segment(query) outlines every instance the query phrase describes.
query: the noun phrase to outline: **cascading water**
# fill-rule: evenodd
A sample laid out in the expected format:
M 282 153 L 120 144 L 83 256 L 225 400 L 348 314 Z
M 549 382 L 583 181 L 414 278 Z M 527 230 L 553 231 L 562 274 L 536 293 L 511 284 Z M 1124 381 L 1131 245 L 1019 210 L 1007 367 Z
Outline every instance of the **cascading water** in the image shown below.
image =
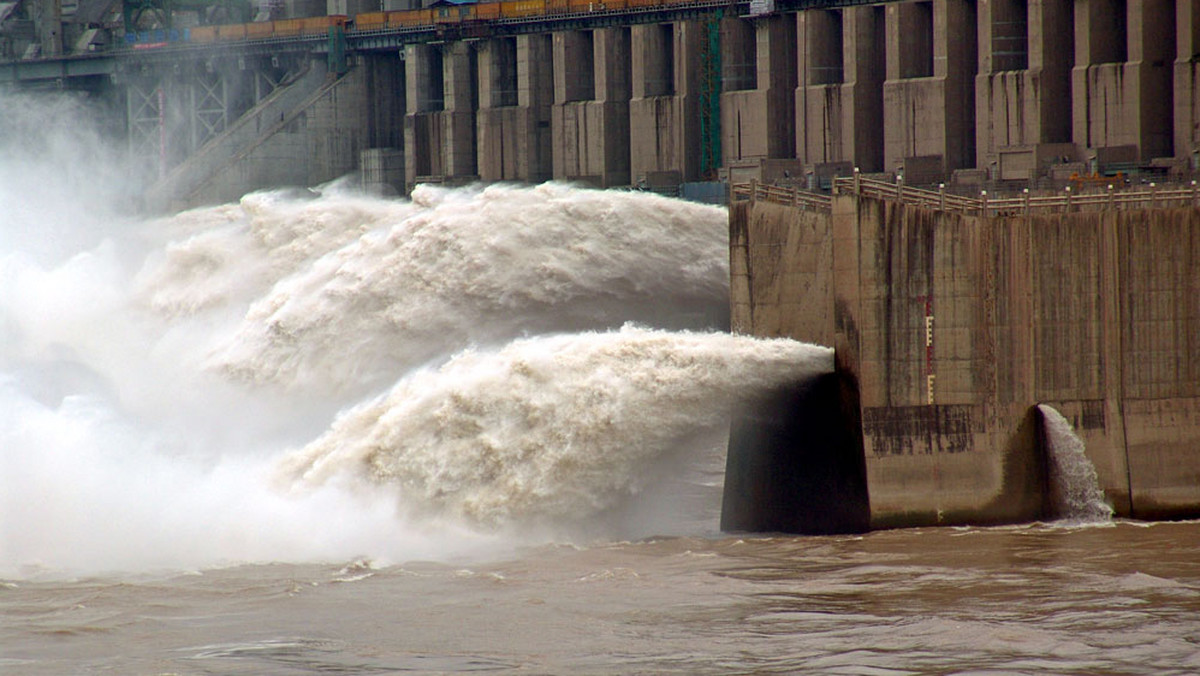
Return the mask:
M 63 159 L 5 137 L 0 162 L 8 181 L 0 191 L 0 495 L 0 574 L 186 568 L 254 561 L 439 558 L 551 537 L 612 536 L 715 529 L 725 426 L 733 402 L 773 385 L 830 369 L 830 350 L 783 340 L 760 340 L 713 331 L 729 302 L 725 211 L 644 194 L 594 191 L 559 185 L 418 190 L 411 201 L 375 200 L 336 185 L 310 191 L 267 191 L 224 205 L 143 221 L 101 207 L 120 186 L 89 193 L 88 171 L 66 176 L 40 209 L 27 204 L 25 176 L 54 176 Z M 74 133 L 71 157 L 100 142 Z M 664 515 L 677 496 L 690 503 L 673 517 Z
M 1113 509 L 1105 500 L 1094 465 L 1086 456 L 1084 444 L 1068 421 L 1053 407 L 1043 404 L 1038 406 L 1045 425 L 1045 437 L 1050 465 L 1049 469 L 1054 516 L 1063 520 L 1088 523 L 1110 521 L 1113 515 Z

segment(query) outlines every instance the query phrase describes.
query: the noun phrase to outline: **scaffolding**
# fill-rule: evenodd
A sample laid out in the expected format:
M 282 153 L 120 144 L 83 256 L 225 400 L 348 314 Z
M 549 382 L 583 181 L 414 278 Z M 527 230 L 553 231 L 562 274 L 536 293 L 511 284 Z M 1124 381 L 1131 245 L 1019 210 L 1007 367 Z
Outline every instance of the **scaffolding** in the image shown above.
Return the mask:
M 701 156 L 700 163 L 701 178 L 708 180 L 715 179 L 722 162 L 720 121 L 721 73 L 722 67 L 721 60 L 720 23 L 723 16 L 723 10 L 719 10 L 706 18 L 703 23 L 700 56 L 699 110 Z

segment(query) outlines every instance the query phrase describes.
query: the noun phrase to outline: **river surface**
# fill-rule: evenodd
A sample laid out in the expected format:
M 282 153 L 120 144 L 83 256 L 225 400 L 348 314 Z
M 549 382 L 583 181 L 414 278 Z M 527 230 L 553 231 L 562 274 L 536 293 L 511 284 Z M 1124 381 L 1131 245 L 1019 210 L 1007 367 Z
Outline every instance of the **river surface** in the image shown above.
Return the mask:
M 584 546 L 536 546 L 495 561 L 407 563 L 376 568 L 363 561 L 324 565 L 253 565 L 174 575 L 4 583 L 0 588 L 0 670 L 7 674 L 349 674 L 400 673 L 627 674 L 631 673 L 994 674 L 1193 674 L 1200 670 L 1200 523 L 1123 523 L 1072 528 L 1051 525 L 883 531 L 859 537 L 674 537 Z
M 728 334 L 728 219 L 724 209 L 639 193 L 588 190 L 566 185 L 418 188 L 409 200 L 365 196 L 349 182 L 255 192 L 233 203 L 147 218 L 131 210 L 137 174 L 75 98 L 0 96 L 0 669 L 0 674 L 210 674 L 531 673 L 1156 674 L 1200 672 L 1200 526 L 1111 522 L 1084 449 L 1063 422 L 1056 431 L 1063 514 L 1092 524 L 893 531 L 857 537 L 735 538 L 717 533 L 729 417 L 772 388 L 814 377 L 833 368 L 828 347 Z

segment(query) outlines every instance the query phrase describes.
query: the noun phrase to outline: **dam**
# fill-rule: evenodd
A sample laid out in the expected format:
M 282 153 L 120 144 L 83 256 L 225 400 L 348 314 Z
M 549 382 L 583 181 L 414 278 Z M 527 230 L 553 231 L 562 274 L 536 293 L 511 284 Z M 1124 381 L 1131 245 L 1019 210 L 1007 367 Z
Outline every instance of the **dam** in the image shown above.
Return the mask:
M 107 117 L 142 172 L 150 206 L 191 206 L 235 199 L 249 190 L 278 185 L 314 185 L 356 172 L 382 191 L 406 194 L 420 183 L 566 180 L 601 187 L 643 186 L 670 193 L 692 183 L 785 182 L 822 189 L 854 170 L 977 194 L 980 189 L 1065 187 L 1072 176 L 1190 180 L 1200 165 L 1200 133 L 1196 60 L 1200 20 L 1193 2 L 1170 0 L 920 0 L 868 2 L 861 0 L 650 0 L 360 1 L 232 3 L 78 0 L 21 0 L 0 14 L 0 87 L 76 92 Z
M 813 525 L 775 510 L 771 491 L 785 491 L 811 463 L 824 480 L 804 479 L 813 505 L 849 499 L 820 529 L 1018 522 L 1050 517 L 1044 426 L 1038 405 L 1049 405 L 1070 421 L 1096 468 L 1099 484 L 1117 515 L 1145 519 L 1195 517 L 1200 511 L 1200 377 L 1194 358 L 1200 347 L 1200 194 L 1195 187 L 1002 199 L 971 199 L 857 178 L 841 181 L 830 199 L 753 184 L 730 208 L 733 331 L 762 336 L 784 336 L 836 347 L 836 377 L 824 386 L 825 412 L 797 422 L 790 408 L 767 408 L 735 423 L 731 444 L 724 527 L 752 530 L 813 530 Z

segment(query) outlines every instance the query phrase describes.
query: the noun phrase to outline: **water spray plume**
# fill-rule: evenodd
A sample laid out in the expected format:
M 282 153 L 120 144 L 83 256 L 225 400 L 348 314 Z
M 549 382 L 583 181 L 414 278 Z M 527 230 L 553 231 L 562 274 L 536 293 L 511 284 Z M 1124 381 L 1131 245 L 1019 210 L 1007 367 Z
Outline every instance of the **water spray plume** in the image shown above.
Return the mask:
M 1038 405 L 1044 421 L 1048 458 L 1053 512 L 1057 518 L 1069 521 L 1090 523 L 1111 521 L 1114 509 L 1106 502 L 1104 492 L 1099 486 L 1097 473 L 1095 467 L 1085 454 L 1084 444 L 1071 425 L 1056 409 L 1047 405 Z
M 85 123 L 72 127 L 70 109 L 6 121 L 7 129 L 41 127 L 40 141 L 2 137 L 0 200 L 0 361 L 0 576 L 196 568 L 255 561 L 444 558 L 545 540 L 541 525 L 554 525 L 556 537 L 621 534 L 608 519 L 624 511 L 640 527 L 671 533 L 716 528 L 725 419 L 733 402 L 777 381 L 828 367 L 829 351 L 786 341 L 763 341 L 704 331 L 720 325 L 729 306 L 725 211 L 646 194 L 593 191 L 558 185 L 417 190 L 412 200 L 376 200 L 336 185 L 254 193 L 237 202 L 147 220 L 118 216 L 127 196 L 119 167 L 94 165 L 113 153 Z M 41 110 L 5 99 L 3 111 Z M 90 166 L 91 187 L 72 168 Z M 678 502 L 680 519 L 661 507 Z
M 328 433 L 285 462 L 285 473 L 306 486 L 318 485 L 344 472 L 392 487 L 411 509 L 455 517 L 487 528 L 521 522 L 573 521 L 587 518 L 646 488 L 647 467 L 699 430 L 724 428 L 734 404 L 775 385 L 804 379 L 832 370 L 832 350 L 785 340 L 764 340 L 720 334 L 674 333 L 628 327 L 618 332 L 539 337 L 517 341 L 498 351 L 461 353 L 439 369 L 419 371 L 399 382 L 388 395 L 343 414 Z

